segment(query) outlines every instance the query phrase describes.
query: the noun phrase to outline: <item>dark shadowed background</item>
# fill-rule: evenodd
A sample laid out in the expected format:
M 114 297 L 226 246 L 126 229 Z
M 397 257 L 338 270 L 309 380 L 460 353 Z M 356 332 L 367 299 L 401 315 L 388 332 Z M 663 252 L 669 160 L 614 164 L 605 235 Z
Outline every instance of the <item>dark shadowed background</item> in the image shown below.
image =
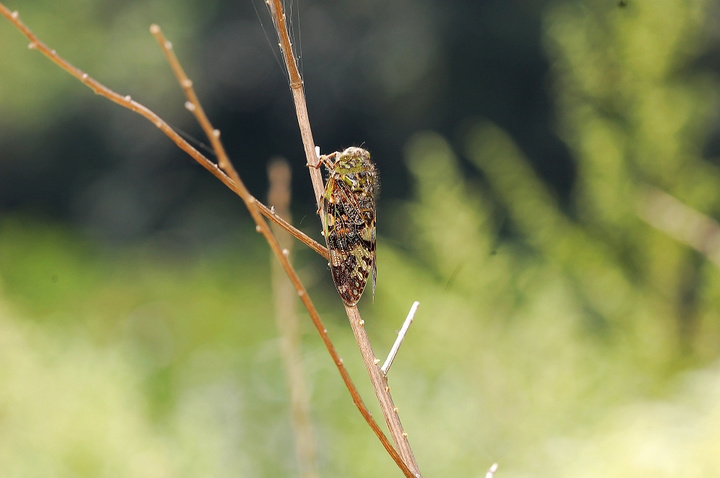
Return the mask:
M 548 67 L 541 38 L 541 15 L 547 1 L 385 2 L 306 2 L 292 5 L 292 25 L 304 73 L 310 116 L 317 142 L 325 153 L 361 143 L 372 152 L 382 176 L 382 201 L 406 197 L 410 192 L 408 173 L 402 162 L 403 146 L 414 133 L 428 128 L 456 141 L 468 122 L 485 117 L 509 131 L 537 168 L 560 195 L 566 195 L 573 180 L 573 165 L 566 148 L 554 133 Z M 3 211 L 24 211 L 69 221 L 112 241 L 138 239 L 169 228 L 208 229 L 198 216 L 213 216 L 216 228 L 245 219 L 240 204 L 147 122 L 95 96 L 38 56 L 24 51 L 24 39 L 8 27 L 4 28 L 3 105 L 0 172 L 0 206 Z M 271 156 L 282 155 L 293 163 L 295 204 L 302 217 L 314 211 L 294 110 L 268 13 L 262 2 L 96 2 L 56 4 L 34 3 L 21 11 L 39 34 L 68 59 L 116 91 L 132 95 L 199 142 L 205 142 L 188 113 L 181 110 L 183 98 L 147 28 L 150 22 L 159 22 L 174 45 L 240 172 L 256 196 L 263 196 L 266 186 L 266 163 Z M 53 21 L 44 29 L 43 17 L 55 13 Z

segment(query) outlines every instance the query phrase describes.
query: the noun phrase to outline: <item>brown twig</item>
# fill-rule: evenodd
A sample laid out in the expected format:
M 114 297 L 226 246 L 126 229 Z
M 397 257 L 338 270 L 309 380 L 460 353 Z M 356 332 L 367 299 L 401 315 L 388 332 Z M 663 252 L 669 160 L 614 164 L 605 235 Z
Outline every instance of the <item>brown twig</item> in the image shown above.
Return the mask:
M 309 398 L 305 384 L 303 359 L 300 346 L 299 320 L 296 312 L 297 298 L 293 286 L 286 278 L 278 261 L 272 260 L 271 266 L 276 323 L 280 340 L 280 351 L 290 398 L 290 406 L 292 427 L 295 435 L 295 446 L 301 478 L 318 478 L 316 442 L 311 420 Z M 288 162 L 283 159 L 275 159 L 270 161 L 268 168 L 269 187 L 268 200 L 284 216 L 290 218 L 291 180 L 291 172 Z M 293 245 L 292 236 L 274 223 L 272 229 L 289 260 Z
M 263 215 L 273 221 L 274 223 L 297 239 L 304 243 L 320 255 L 327 260 L 329 259 L 327 249 L 319 243 L 314 240 L 297 229 L 278 215 L 274 209 L 270 208 L 259 202 L 257 202 L 258 207 Z
M 179 135 L 164 121 L 155 113 L 141 104 L 133 100 L 130 95 L 121 95 L 103 85 L 59 56 L 54 49 L 50 48 L 37 38 L 27 26 L 19 20 L 18 11 L 10 11 L 0 2 L 0 14 L 6 18 L 30 40 L 28 48 L 38 50 L 57 65 L 89 88 L 96 94 L 104 97 L 127 109 L 139 114 L 147 119 L 157 127 L 173 141 L 179 148 L 183 150 L 236 194 L 240 195 L 238 187 L 229 176 L 222 171 L 218 166 L 200 153 Z M 326 248 L 295 228 L 278 216 L 269 208 L 257 201 L 258 208 L 263 215 L 277 224 L 324 257 L 328 257 Z
M 410 467 L 416 477 L 421 476 L 416 463 L 414 455 L 408 441 L 408 437 L 403 428 L 397 409 L 391 396 L 387 378 L 378 365 L 379 361 L 374 353 L 362 319 L 357 307 L 344 304 L 349 321 L 358 345 L 372 385 L 391 434 L 405 463 Z
M 189 99 L 188 109 L 195 114 L 211 142 L 218 157 L 217 165 L 205 157 L 180 136 L 155 113 L 129 96 L 123 96 L 108 88 L 65 60 L 37 38 L 34 34 L 20 19 L 17 11 L 10 11 L 0 2 L 0 15 L 4 16 L 30 40 L 29 48 L 38 50 L 60 67 L 96 93 L 146 118 L 157 127 L 179 147 L 233 191 L 241 197 L 256 224 L 257 230 L 263 235 L 291 281 L 308 312 L 324 344 L 335 364 L 357 408 L 389 454 L 407 477 L 420 477 L 412 453 L 408 454 L 402 443 L 408 444 L 406 439 L 397 441 L 397 430 L 403 430 L 393 405 L 387 414 L 388 401 L 381 401 L 384 413 L 396 441 L 401 449 L 402 457 L 391 445 L 363 402 L 331 340 L 315 308 L 306 291 L 266 222 L 262 218 L 263 214 L 305 242 L 305 235 L 277 217 L 272 210 L 264 206 L 251 195 L 228 159 L 220 140 L 220 132 L 213 128 L 202 110 L 192 89 L 192 84 L 180 67 L 179 62 L 171 63 L 178 78 Z M 309 130 L 301 80 L 298 89 L 293 89 L 308 164 L 317 164 L 317 158 Z M 165 40 L 157 25 L 150 28 L 168 57 L 174 57 L 170 43 Z M 317 198 L 322 196 L 322 176 L 317 168 L 309 168 Z M 315 242 L 314 250 L 327 257 L 326 249 Z M 381 389 L 377 384 L 383 381 L 372 380 L 378 394 Z M 363 353 L 363 358 L 373 355 L 367 341 L 369 354 Z M 291 81 L 291 87 L 296 88 L 297 82 Z M 385 394 L 389 395 L 389 388 L 385 385 Z M 319 195 L 317 185 L 318 179 L 320 184 Z M 358 324 L 362 323 L 357 313 Z
M 265 237 L 293 283 L 322 339 L 335 362 L 358 409 L 381 441 L 383 445 L 405 473 L 409 473 L 397 451 L 393 449 L 367 409 L 344 366 L 342 360 L 337 353 L 318 314 L 298 277 L 277 243 L 275 238 L 265 222 L 260 218 L 259 211 L 257 207 L 258 201 L 250 195 L 231 164 L 219 139 L 219 131 L 213 128 L 206 116 L 192 87 L 192 83 L 187 77 L 172 50 L 171 45 L 165 38 L 157 25 L 152 25 L 151 31 L 164 51 L 179 82 L 185 91 L 190 104 L 188 108 L 197 118 L 203 129 L 210 140 L 218 157 L 219 165 L 230 176 L 234 183 L 238 185 L 239 193 L 246 205 L 261 232 Z
M 280 46 L 286 65 L 289 78 L 289 84 L 292 93 L 305 153 L 308 165 L 313 166 L 309 169 L 318 208 L 322 208 L 322 197 L 324 190 L 322 175 L 317 165 L 319 160 L 316 151 L 305 100 L 302 78 L 299 71 L 286 24 L 286 19 L 281 0 L 265 0 L 270 10 L 272 20 L 279 38 Z
M 279 44 L 285 61 L 303 143 L 309 169 L 319 211 L 322 217 L 323 202 L 322 198 L 324 187 L 318 165 L 319 158 L 317 156 L 307 111 L 302 80 L 289 36 L 283 6 L 281 0 L 266 0 L 268 5 L 279 40 Z M 388 427 L 403 460 L 415 476 L 421 476 L 418 466 L 391 396 L 386 377 L 377 365 L 378 361 L 374 354 L 361 317 L 357 307 L 345 305 L 345 309 L 376 395 Z

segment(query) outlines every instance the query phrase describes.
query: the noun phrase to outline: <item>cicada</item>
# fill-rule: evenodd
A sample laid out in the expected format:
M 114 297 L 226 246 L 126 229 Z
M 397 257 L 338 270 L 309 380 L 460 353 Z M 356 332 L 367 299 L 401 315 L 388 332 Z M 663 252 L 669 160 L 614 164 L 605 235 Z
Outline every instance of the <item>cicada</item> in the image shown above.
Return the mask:
M 349 306 L 355 306 L 362 295 L 371 273 L 374 298 L 377 271 L 376 264 L 376 217 L 375 200 L 378 188 L 377 172 L 368 151 L 358 147 L 349 147 L 342 152 L 320 157 L 320 163 L 327 167 L 329 174 L 323 195 L 324 227 L 323 231 L 329 254 L 329 265 L 335 286 L 342 300 Z

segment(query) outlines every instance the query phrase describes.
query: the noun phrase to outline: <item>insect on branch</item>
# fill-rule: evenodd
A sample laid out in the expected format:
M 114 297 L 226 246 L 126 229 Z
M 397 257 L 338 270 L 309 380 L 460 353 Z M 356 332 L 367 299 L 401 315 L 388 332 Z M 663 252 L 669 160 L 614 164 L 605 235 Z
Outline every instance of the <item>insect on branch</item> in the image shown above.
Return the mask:
M 127 95 L 123 96 L 106 87 L 59 56 L 56 51 L 44 44 L 20 19 L 17 11 L 11 11 L 0 2 L 0 14 L 9 21 L 30 40 L 29 47 L 40 52 L 65 71 L 96 93 L 146 118 L 171 139 L 177 146 L 188 154 L 213 175 L 242 198 L 257 225 L 257 229 L 262 233 L 291 281 L 308 312 L 323 342 L 338 370 L 357 408 L 389 454 L 407 477 L 416 476 L 407 467 L 373 418 L 371 413 L 364 404 L 329 336 L 318 314 L 305 289 L 261 215 L 274 221 L 283 228 L 287 228 L 287 223 L 283 223 L 270 209 L 264 206 L 248 192 L 238 177 L 232 178 L 216 164 L 209 160 L 187 142 L 156 114 Z M 166 55 L 171 55 L 170 44 L 165 41 L 159 28 L 153 28 Z M 213 143 L 219 140 L 219 132 L 207 125 L 205 126 L 209 132 L 208 137 L 213 138 Z M 326 256 L 325 248 L 316 243 L 314 250 Z M 305 235 L 291 227 L 288 231 L 300 238 Z M 188 80 L 180 82 L 184 89 L 193 86 Z M 194 105 L 187 109 L 194 113 L 199 105 L 189 100 Z
M 354 295 L 355 290 L 361 287 L 351 280 L 344 283 L 345 287 L 339 287 L 336 272 L 343 273 L 344 267 L 350 262 L 332 258 L 332 250 L 329 246 L 331 272 L 334 271 L 333 279 L 343 300 L 347 316 L 354 334 L 374 390 L 392 437 L 402 458 L 402 463 L 397 463 L 406 475 L 420 477 L 420 471 L 392 398 L 386 377 L 378 366 L 363 321 L 355 304 Z M 308 164 L 316 165 L 319 160 L 314 143 L 303 89 L 303 85 L 288 32 L 282 0 L 266 0 L 277 35 L 290 80 L 289 84 L 295 105 L 297 119 Z M 324 206 L 331 202 L 328 198 L 332 196 L 324 186 L 319 169 L 310 167 L 309 171 L 319 211 L 324 212 L 326 220 L 323 229 L 327 229 L 327 218 L 331 216 Z M 367 264 L 364 270 L 360 265 L 363 276 L 372 267 L 373 278 L 375 274 L 375 265 L 367 263 L 367 249 L 357 249 L 359 258 Z M 341 217 L 340 211 L 336 210 L 333 218 Z M 324 237 L 330 246 L 327 230 Z M 357 268 L 351 267 L 356 272 L 354 280 L 357 280 Z M 363 242 L 368 237 L 362 237 Z M 374 243 L 372 253 L 374 258 Z
M 128 95 L 121 95 L 105 86 L 71 64 L 42 42 L 19 18 L 18 12 L 12 12 L 0 2 L 0 14 L 7 19 L 30 40 L 29 48 L 39 51 L 62 69 L 96 93 L 144 117 L 156 126 L 177 145 L 242 199 L 256 225 L 256 229 L 262 234 L 292 283 L 340 374 L 356 406 L 383 446 L 406 477 L 421 477 L 420 472 L 391 398 L 385 377 L 377 366 L 357 307 L 346 305 L 346 310 L 388 426 L 399 451 L 396 451 L 365 406 L 304 287 L 263 216 L 273 221 L 322 255 L 328 257 L 325 248 L 282 220 L 270 209 L 260 203 L 247 189 L 227 156 L 220 140 L 220 131 L 213 128 L 202 108 L 189 80 L 172 50 L 172 44 L 165 39 L 159 27 L 153 24 L 151 31 L 159 43 L 188 99 L 186 107 L 197 119 L 211 143 L 218 160 L 217 164 L 209 160 L 187 142 L 153 111 L 134 100 Z M 316 154 L 309 123 L 302 84 L 292 53 L 280 0 L 269 0 L 275 24 L 282 41 L 285 60 L 289 66 L 292 91 L 308 164 L 317 164 L 318 158 Z M 323 192 L 322 175 L 318 169 L 309 168 L 317 200 L 320 205 Z

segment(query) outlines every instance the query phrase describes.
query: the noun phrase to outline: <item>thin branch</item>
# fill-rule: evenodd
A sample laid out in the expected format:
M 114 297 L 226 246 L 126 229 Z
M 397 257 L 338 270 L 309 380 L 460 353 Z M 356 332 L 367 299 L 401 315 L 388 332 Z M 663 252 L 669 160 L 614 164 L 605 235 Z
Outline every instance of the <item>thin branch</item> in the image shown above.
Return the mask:
M 130 95 L 121 95 L 103 85 L 59 56 L 55 51 L 39 40 L 25 24 L 19 20 L 19 15 L 17 11 L 10 11 L 0 2 L 0 14 L 6 18 L 30 40 L 28 48 L 38 50 L 65 71 L 89 88 L 96 94 L 104 97 L 127 109 L 139 114 L 150 121 L 175 143 L 178 147 L 189 155 L 230 189 L 240 196 L 238 188 L 231 178 L 226 174 L 214 163 L 200 153 L 179 135 L 164 121 L 155 113 L 141 104 L 133 100 Z M 270 209 L 256 200 L 258 207 L 263 215 L 277 224 L 327 259 L 328 255 L 326 248 L 295 228 L 278 216 Z
M 258 201 L 250 195 L 231 164 L 219 139 L 220 135 L 219 131 L 213 128 L 205 114 L 192 87 L 192 82 L 188 79 L 170 47 L 170 43 L 166 40 L 157 26 L 153 24 L 151 31 L 155 37 L 168 58 L 173 58 L 170 62 L 176 76 L 186 93 L 186 97 L 193 106 L 188 108 L 197 118 L 206 134 L 211 141 L 218 158 L 219 164 L 237 185 L 240 195 L 254 219 L 260 232 L 264 235 L 294 285 L 324 342 L 335 362 L 358 409 L 396 462 L 406 474 L 411 473 L 404 465 L 402 458 L 391 446 L 364 404 L 360 396 L 327 334 L 327 330 L 322 323 L 319 316 L 303 286 L 266 223 L 261 217 L 257 206 Z
M 236 182 L 214 163 L 209 160 L 191 146 L 157 115 L 146 107 L 134 101 L 128 96 L 122 96 L 106 87 L 62 58 L 38 39 L 27 26 L 22 23 L 17 12 L 12 12 L 0 2 L 0 14 L 6 18 L 30 40 L 29 48 L 38 50 L 63 69 L 88 87 L 94 92 L 148 119 L 183 150 L 243 199 L 258 229 L 264 236 L 274 254 L 281 263 L 307 310 L 322 340 L 352 397 L 353 401 L 363 417 L 379 439 L 386 450 L 407 477 L 417 476 L 410 471 L 373 418 L 371 413 L 364 404 L 345 367 L 342 360 L 335 349 L 317 312 L 305 289 L 291 265 L 287 261 L 282 250 L 261 214 L 273 219 L 274 215 L 266 207 L 264 213 L 260 203 L 248 191 L 238 177 Z M 219 131 L 211 129 L 209 136 L 214 143 L 219 140 Z M 192 85 L 185 83 L 183 87 Z
M 495 473 L 498 469 L 498 463 L 494 463 L 489 469 L 487 473 L 486 474 L 486 478 L 493 478 Z
M 270 208 L 259 202 L 256 203 L 262 214 L 291 235 L 305 244 L 327 260 L 329 259 L 326 247 L 317 242 L 293 226 L 278 215 L 274 209 Z
M 312 166 L 309 170 L 318 206 L 318 211 L 322 213 L 323 201 L 321 200 L 324 189 L 322 178 L 318 166 L 318 158 L 316 153 L 306 106 L 301 76 L 298 69 L 288 32 L 281 0 L 268 0 L 268 4 L 278 36 L 281 48 L 290 79 L 290 86 L 295 104 L 298 121 L 308 164 Z M 357 308 L 345 305 L 346 312 L 355 336 L 386 422 L 405 464 L 410 468 L 415 476 L 421 476 L 414 456 L 390 393 L 386 378 L 379 369 L 369 339 L 363 326 L 363 321 Z
M 306 106 L 302 80 L 288 33 L 285 14 L 283 9 L 282 0 L 266 0 L 278 37 L 280 47 L 284 57 L 289 77 L 289 82 L 295 105 L 297 117 L 305 152 L 311 178 L 319 211 L 322 215 L 324 186 L 318 166 L 318 161 Z M 352 328 L 377 398 L 389 429 L 404 463 L 417 478 L 421 476 L 418 466 L 398 414 L 398 410 L 394 405 L 386 378 L 377 365 L 378 361 L 374 354 L 357 307 L 344 304 L 346 312 Z
M 392 364 L 396 356 L 408 330 L 413 321 L 415 315 L 419 306 L 419 302 L 415 300 L 406 318 L 395 342 L 389 353 L 387 358 L 381 369 L 384 375 L 387 375 Z
M 672 238 L 693 248 L 705 256 L 717 266 L 720 267 L 720 225 L 713 219 L 684 204 L 672 196 L 659 189 L 649 186 L 645 186 L 645 191 L 642 195 L 636 211 L 639 217 L 657 229 L 665 233 Z
M 317 461 L 316 441 L 311 419 L 309 397 L 306 389 L 304 367 L 300 344 L 299 320 L 296 312 L 297 300 L 294 288 L 286 278 L 278 261 L 272 260 L 271 266 L 276 323 L 280 340 L 280 351 L 290 397 L 291 420 L 294 433 L 297 459 L 301 478 L 315 478 L 319 476 Z M 269 188 L 268 199 L 284 216 L 290 218 L 291 182 L 291 172 L 288 162 L 283 159 L 270 160 L 268 167 Z M 294 242 L 289 234 L 276 225 L 271 225 L 272 229 L 289 260 Z
M 196 118 L 209 140 L 218 158 L 218 165 L 227 175 L 233 186 L 241 180 L 228 158 L 220 139 L 220 131 L 213 128 L 194 90 L 192 81 L 188 78 L 174 52 L 171 42 L 165 38 L 159 26 L 152 24 L 149 31 L 155 37 L 166 57 L 187 98 L 186 107 Z M 277 215 L 273 210 L 267 207 L 255 199 L 254 201 L 261 213 L 324 257 L 328 258 L 327 249 L 314 240 L 297 229 Z M 239 196 L 241 192 L 235 188 L 231 187 Z M 219 172 L 216 167 L 212 169 Z M 215 165 L 208 160 L 209 164 Z
M 391 434 L 405 462 L 413 471 L 415 477 L 420 477 L 421 475 L 417 467 L 416 461 L 408 440 L 408 436 L 403 427 L 396 407 L 392 398 L 386 375 L 377 367 L 379 362 L 374 353 L 362 319 L 356 306 L 344 305 L 352 330 L 357 342 L 373 388 Z
M 322 175 L 318 167 L 319 158 L 316 151 L 305 100 L 302 78 L 299 71 L 287 27 L 286 19 L 281 0 L 266 0 L 279 40 L 279 44 L 285 61 L 289 78 L 289 84 L 292 93 L 305 153 L 308 165 L 312 166 L 309 170 L 318 208 L 322 208 L 322 197 L 324 190 Z
M 160 45 L 175 75 L 189 100 L 186 104 L 186 108 L 193 114 L 210 141 L 213 149 L 218 159 L 218 165 L 239 187 L 242 193 L 247 192 L 247 197 L 249 195 L 237 172 L 228 157 L 220 138 L 220 131 L 214 128 L 207 117 L 192 86 L 192 82 L 185 73 L 172 48 L 172 43 L 165 39 L 158 25 L 153 24 L 150 28 L 151 35 L 152 33 Z M 248 201 L 248 208 L 254 210 L 257 214 L 256 200 Z M 242 200 L 246 200 L 246 198 L 241 193 Z

